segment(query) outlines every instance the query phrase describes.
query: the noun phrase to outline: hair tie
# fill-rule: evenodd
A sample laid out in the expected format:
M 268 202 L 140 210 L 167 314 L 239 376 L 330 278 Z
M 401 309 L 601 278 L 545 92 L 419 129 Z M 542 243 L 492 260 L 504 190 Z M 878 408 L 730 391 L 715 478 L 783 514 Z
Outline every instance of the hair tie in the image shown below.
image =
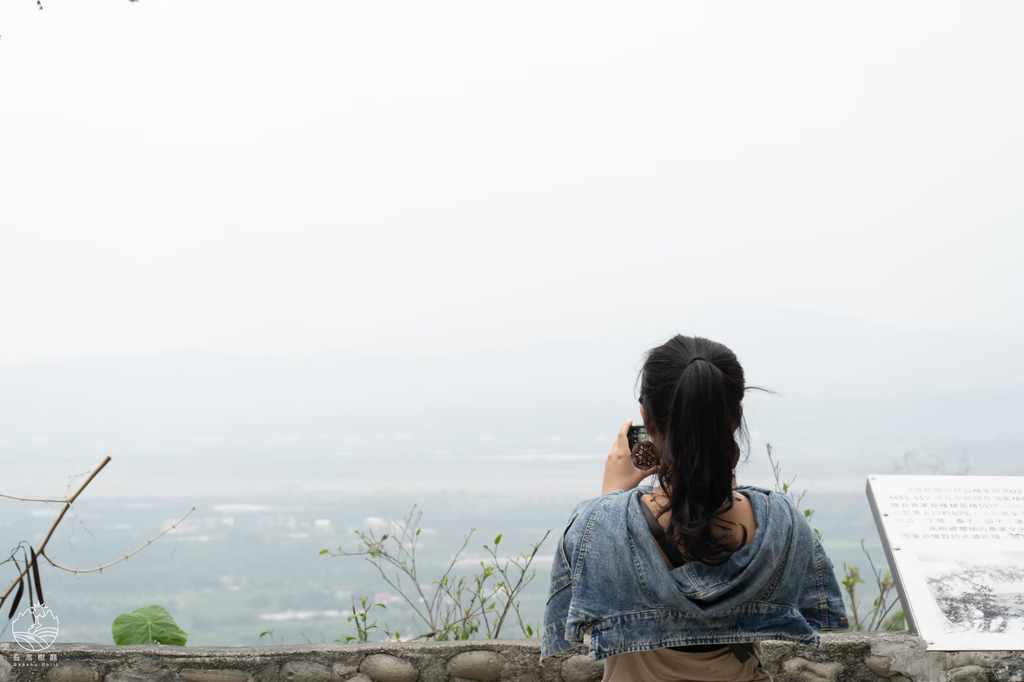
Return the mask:
M 687 364 L 687 366 L 698 360 L 702 360 L 707 361 L 707 359 L 702 356 L 694 356 Z

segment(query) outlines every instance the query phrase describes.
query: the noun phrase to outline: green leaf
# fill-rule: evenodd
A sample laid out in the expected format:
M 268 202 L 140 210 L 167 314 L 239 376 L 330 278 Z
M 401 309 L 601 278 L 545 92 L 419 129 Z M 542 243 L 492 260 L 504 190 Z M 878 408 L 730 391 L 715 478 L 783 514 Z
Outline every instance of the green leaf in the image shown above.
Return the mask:
M 496 545 L 499 543 L 502 536 L 500 533 L 495 539 L 494 542 L 495 546 Z
M 527 634 L 532 637 L 533 633 L 532 629 L 530 625 L 527 625 L 526 628 Z
M 259 638 L 261 638 L 266 635 L 269 634 L 269 631 L 263 631 L 265 632 L 260 633 Z
M 330 551 L 327 549 L 322 549 L 319 553 L 320 555 L 328 553 Z
M 137 609 L 131 613 L 123 613 L 116 618 L 112 625 L 112 636 L 116 645 L 152 644 L 156 643 L 168 645 L 184 646 L 189 635 L 179 628 L 167 610 L 157 604 Z

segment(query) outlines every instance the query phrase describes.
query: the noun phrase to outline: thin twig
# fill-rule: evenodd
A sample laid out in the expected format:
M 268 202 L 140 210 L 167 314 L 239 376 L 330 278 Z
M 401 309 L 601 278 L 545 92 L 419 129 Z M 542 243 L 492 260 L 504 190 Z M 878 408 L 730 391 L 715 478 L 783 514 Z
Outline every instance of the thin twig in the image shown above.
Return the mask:
M 22 497 L 0 493 L 0 497 L 17 500 L 24 501 L 34 502 L 57 503 L 63 504 L 67 502 L 67 499 L 58 499 L 36 498 L 30 498 Z
M 56 568 L 71 572 L 78 574 L 100 571 L 121 561 L 127 560 L 131 556 L 135 554 L 176 527 L 190 515 L 195 510 L 194 506 L 188 513 L 177 522 L 133 551 L 114 561 L 92 569 L 76 569 L 70 568 L 60 565 L 55 562 L 47 555 L 43 555 L 49 563 Z
M 898 598 L 891 602 L 890 604 L 886 609 L 882 616 L 879 620 L 879 627 L 884 623 L 884 619 L 886 615 L 888 615 L 889 611 L 899 602 Z
M 41 555 L 57 527 L 72 504 L 85 488 L 106 465 L 111 460 L 111 456 L 106 456 L 99 466 L 95 469 L 84 483 L 78 489 L 73 496 L 63 501 L 65 505 L 52 525 L 44 540 L 40 546 L 37 555 Z M 30 565 L 25 568 L 0 596 L 0 601 L 4 600 L 30 569 Z

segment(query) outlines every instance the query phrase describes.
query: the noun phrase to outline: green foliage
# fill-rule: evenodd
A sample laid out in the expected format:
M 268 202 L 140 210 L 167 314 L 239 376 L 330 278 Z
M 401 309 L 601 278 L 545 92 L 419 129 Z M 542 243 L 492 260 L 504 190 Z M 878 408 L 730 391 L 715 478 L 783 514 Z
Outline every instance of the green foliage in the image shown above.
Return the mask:
M 898 610 L 888 618 L 883 621 L 882 628 L 884 630 L 903 631 L 908 629 L 903 610 Z
M 112 625 L 112 635 L 116 645 L 157 644 L 184 646 L 189 635 L 179 628 L 167 610 L 157 604 L 137 609 L 131 613 L 123 613 L 116 618 Z
M 784 494 L 788 494 L 798 508 L 807 490 L 805 489 L 801 492 L 799 496 L 795 496 L 792 491 L 792 485 L 796 478 L 795 476 L 787 482 L 781 479 L 781 464 L 776 462 L 772 456 L 772 446 L 768 442 L 767 447 L 768 458 L 772 468 L 775 481 L 775 488 L 777 492 Z M 809 523 L 814 512 L 810 509 L 804 509 L 803 514 Z M 821 535 L 818 529 L 812 528 L 819 542 L 821 542 Z
M 531 553 L 500 563 L 496 551 L 504 535 L 494 537 L 494 548 L 483 545 L 493 558 L 490 567 L 480 560 L 482 570 L 468 577 L 453 578 L 450 573 L 475 528 L 470 533 L 443 576 L 429 584 L 437 586 L 432 597 L 428 597 L 417 575 L 415 557 L 416 540 L 421 531 L 412 520 L 412 511 L 404 524 L 395 523 L 396 535 L 384 534 L 379 540 L 372 534 L 355 530 L 362 551 L 346 552 L 339 546 L 335 555 L 328 549 L 319 550 L 319 555 L 342 556 L 366 555 L 387 583 L 401 595 L 414 611 L 413 621 L 421 620 L 425 626 L 415 640 L 446 641 L 471 639 L 483 632 L 488 639 L 497 638 L 510 611 L 514 611 L 520 628 L 526 637 L 534 637 L 535 629 L 522 621 L 516 597 L 537 572 L 527 577 L 527 570 L 550 531 L 534 546 Z M 890 613 L 898 600 L 889 570 L 883 574 L 877 570 L 862 540 L 861 545 L 870 564 L 880 593 L 871 610 L 861 617 L 856 593 L 857 586 L 864 583 L 858 567 L 844 565 L 843 587 L 851 601 L 854 630 L 906 630 L 906 622 L 901 610 Z M 356 624 L 356 635 L 345 635 L 334 642 L 368 642 L 371 631 L 382 630 L 369 617 L 370 610 L 376 607 L 387 608 L 382 603 L 367 605 L 367 598 L 360 598 L 361 609 L 357 609 L 354 602 L 347 620 Z M 789 496 L 799 509 L 807 489 L 796 494 L 793 487 L 796 477 L 784 480 L 769 443 L 767 449 L 775 480 L 775 491 Z M 402 573 L 411 580 L 414 591 L 412 598 L 401 588 Z M 391 631 L 385 623 L 383 630 L 386 640 L 401 641 L 400 633 Z M 385 562 L 398 569 L 393 583 L 384 570 Z M 808 523 L 812 521 L 814 510 L 806 508 L 801 510 Z M 274 642 L 273 629 L 261 633 L 259 638 L 269 635 Z M 519 576 L 513 576 L 509 563 L 515 566 Z M 821 531 L 811 527 L 820 543 Z M 394 548 L 384 544 L 390 537 Z
M 862 620 L 859 611 L 859 605 L 856 594 L 856 586 L 863 583 L 858 566 L 848 566 L 844 563 L 844 578 L 842 584 L 850 599 L 854 623 L 850 628 L 856 631 L 884 629 L 889 630 L 907 630 L 902 611 L 897 611 L 887 618 L 888 613 L 898 602 L 894 581 L 890 571 L 881 572 L 876 568 L 862 538 L 861 546 L 870 564 L 875 582 L 879 590 L 879 595 L 873 602 L 872 608 L 865 616 L 866 620 Z
M 879 595 L 874 601 L 871 609 L 861 618 L 860 605 L 856 595 L 857 585 L 866 583 L 860 576 L 859 567 L 843 563 L 844 577 L 841 583 L 849 598 L 852 617 L 851 630 L 859 631 L 883 629 L 888 630 L 907 630 L 903 611 L 897 611 L 887 618 L 888 613 L 898 602 L 898 597 L 890 571 L 881 572 L 876 568 L 862 538 L 861 546 L 870 564 Z M 767 444 L 768 457 L 773 469 L 776 491 L 791 496 L 798 508 L 807 490 L 802 491 L 799 496 L 793 496 L 792 484 L 796 477 L 786 482 L 781 477 L 781 466 L 773 459 L 771 445 Z M 809 523 L 813 513 L 813 509 L 804 509 L 803 514 Z M 821 543 L 821 534 L 815 527 L 813 531 Z
M 357 630 L 357 636 L 355 637 L 348 635 L 344 636 L 344 644 L 356 640 L 361 643 L 369 642 L 368 635 L 371 630 L 377 629 L 376 620 L 371 624 L 367 624 L 368 614 L 369 610 L 366 606 L 367 598 L 362 598 L 359 600 L 364 610 L 360 611 L 356 610 L 353 600 L 352 612 L 346 619 L 351 622 L 355 619 Z M 372 604 L 370 608 L 378 606 L 382 608 L 387 608 L 383 603 Z M 335 642 L 341 642 L 342 640 L 336 638 Z
M 456 580 L 449 574 L 469 539 L 469 535 L 444 575 L 429 584 L 437 586 L 432 597 L 425 594 L 416 572 L 415 545 L 421 529 L 414 527 L 420 520 L 412 521 L 412 511 L 404 524 L 395 524 L 396 535 L 385 534 L 381 538 L 356 530 L 360 540 L 361 552 L 345 552 L 339 545 L 337 556 L 367 555 L 389 585 L 399 592 L 414 611 L 414 622 L 418 617 L 425 625 L 421 634 L 413 639 L 436 641 L 468 640 L 483 632 L 488 639 L 497 639 L 510 612 L 514 611 L 520 628 L 526 637 L 534 637 L 535 629 L 522 621 L 516 596 L 531 582 L 536 573 L 536 568 L 528 577 L 527 572 L 540 547 L 551 531 L 547 532 L 540 542 L 533 546 L 533 552 L 500 562 L 496 551 L 504 535 L 500 534 L 494 538 L 494 548 L 483 546 L 492 556 L 492 566 L 480 561 L 482 571 Z M 366 607 L 366 598 L 361 598 L 362 611 L 354 606 L 348 620 L 356 624 L 357 636 L 344 635 L 344 643 L 355 640 L 366 642 L 371 631 L 377 629 L 376 621 L 368 622 L 368 611 L 381 603 Z M 402 573 L 410 578 L 415 591 L 412 598 L 401 587 Z M 399 570 L 395 575 L 397 584 L 386 575 L 382 565 L 386 562 Z M 401 641 L 399 632 L 392 633 L 385 624 L 384 631 L 387 640 Z M 389 536 L 395 545 L 393 549 L 384 545 Z M 330 554 L 329 550 L 323 549 L 318 554 Z

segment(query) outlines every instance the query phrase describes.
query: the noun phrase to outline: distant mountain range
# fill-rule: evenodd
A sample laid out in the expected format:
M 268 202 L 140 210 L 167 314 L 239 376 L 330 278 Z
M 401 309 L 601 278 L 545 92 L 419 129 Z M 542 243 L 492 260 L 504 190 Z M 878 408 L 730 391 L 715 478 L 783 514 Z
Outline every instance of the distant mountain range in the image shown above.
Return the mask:
M 745 367 L 748 383 L 777 390 L 781 397 L 750 392 L 745 402 L 750 427 L 765 434 L 801 432 L 834 441 L 853 432 L 903 434 L 953 432 L 1022 435 L 1018 423 L 1024 407 L 1024 365 L 1018 340 L 878 328 L 845 319 L 785 310 L 733 307 L 725 311 L 707 310 L 674 323 L 636 323 L 601 338 L 555 340 L 545 345 L 434 356 L 416 355 L 414 338 L 406 355 L 324 351 L 294 362 L 276 357 L 183 350 L 143 356 L 97 357 L 0 368 L 0 444 L 46 439 L 158 439 L 170 436 L 230 437 L 239 434 L 408 432 L 438 438 L 480 440 L 481 435 L 505 436 L 528 443 L 555 436 L 610 439 L 624 419 L 639 419 L 633 389 L 644 351 L 682 329 L 724 341 L 734 349 Z

